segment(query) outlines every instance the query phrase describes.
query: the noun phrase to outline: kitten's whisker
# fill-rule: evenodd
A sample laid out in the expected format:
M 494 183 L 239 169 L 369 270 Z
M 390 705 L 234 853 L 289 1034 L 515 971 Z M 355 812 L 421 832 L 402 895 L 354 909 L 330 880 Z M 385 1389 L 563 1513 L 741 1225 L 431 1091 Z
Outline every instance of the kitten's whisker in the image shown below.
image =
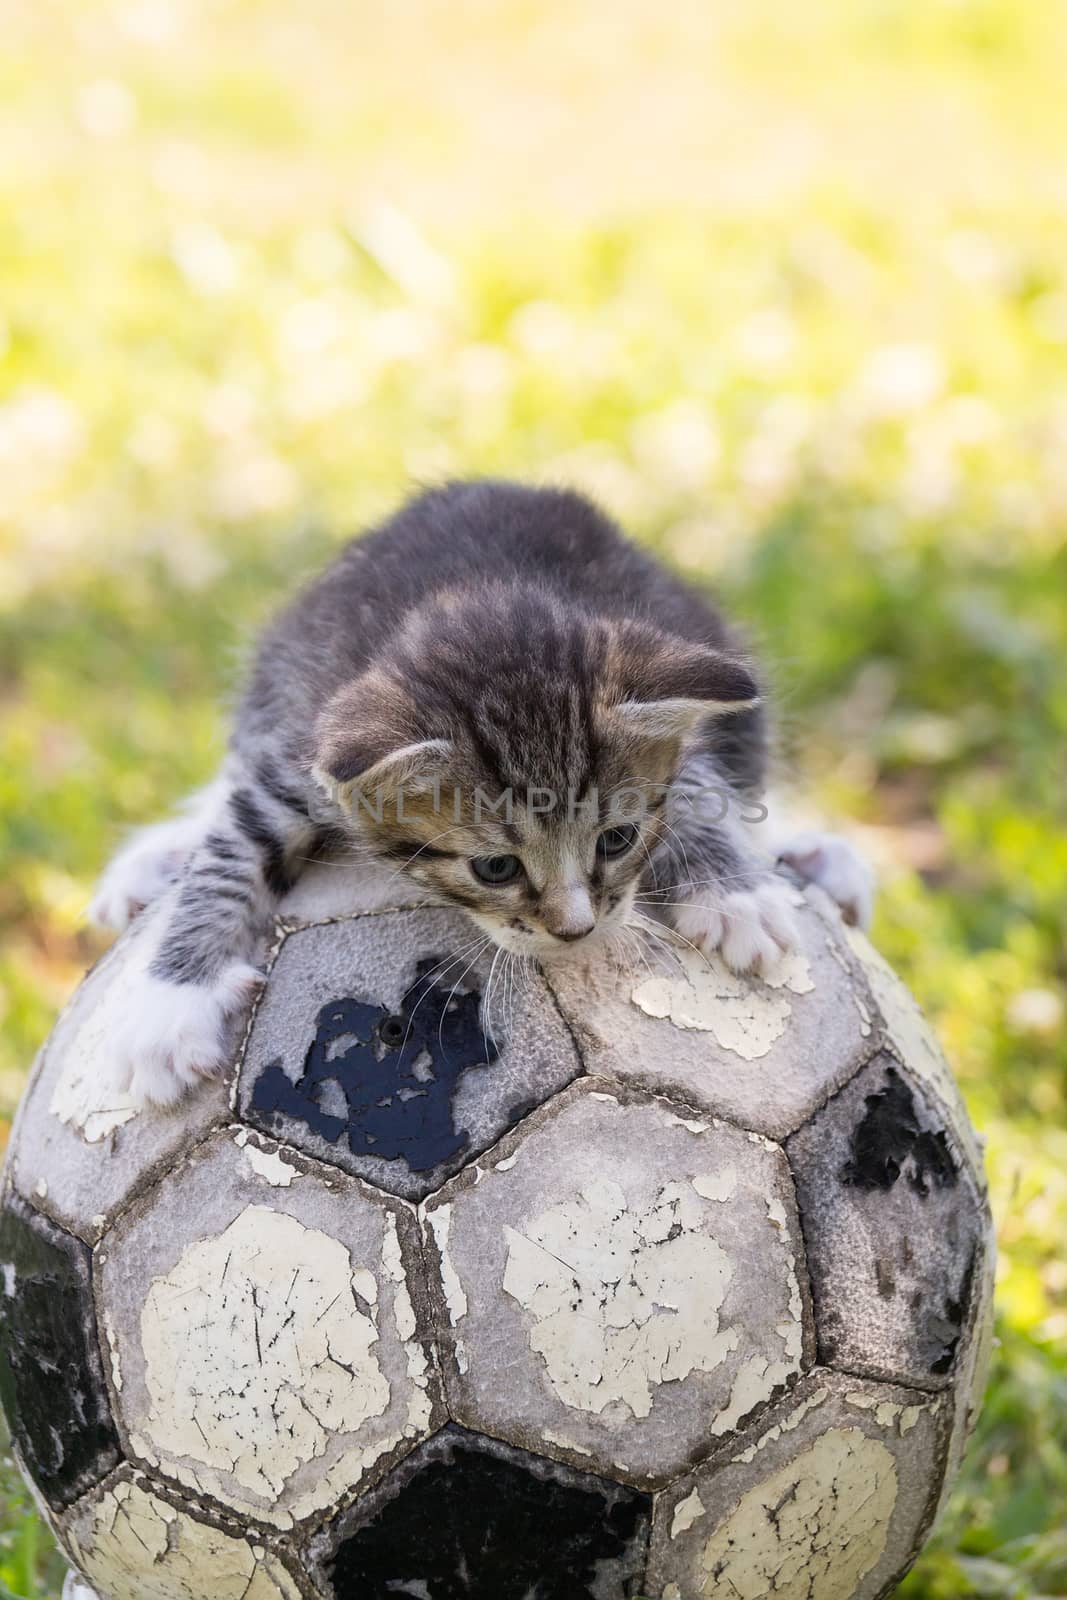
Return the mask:
M 752 883 L 759 875 L 758 871 L 744 869 L 734 872 L 718 872 L 702 878 L 688 878 L 661 885 L 655 892 L 668 892 L 673 889 L 682 890 L 690 886 L 700 886 L 709 884 L 739 882 Z
M 632 903 L 636 906 L 647 906 L 651 908 L 683 907 L 693 905 L 705 905 L 724 913 L 729 911 L 726 897 L 730 892 L 731 883 L 736 882 L 744 886 L 741 892 L 752 887 L 752 877 L 740 874 L 733 877 L 728 876 L 716 877 L 698 881 L 692 886 L 700 891 L 683 899 L 669 899 L 665 896 L 672 891 L 684 893 L 691 887 L 688 883 L 665 887 L 652 893 L 635 895 Z
M 464 824 L 457 823 L 441 831 L 426 841 L 397 867 L 389 875 L 385 882 L 384 888 L 391 884 L 395 878 L 410 870 L 411 865 L 423 851 L 435 845 L 437 841 L 462 828 Z
M 442 1009 L 439 1025 L 438 1041 L 443 1054 L 445 1048 L 443 1042 L 443 1024 L 450 1005 L 461 983 L 476 964 L 488 946 L 493 942 L 490 936 L 486 936 L 478 949 L 453 985 Z
M 503 951 L 503 947 L 498 946 L 493 955 L 491 964 L 482 1001 L 482 1021 L 483 1043 L 487 1059 L 489 1055 L 488 1033 L 489 1025 L 490 1008 L 492 1000 L 494 977 L 498 960 Z
M 663 816 L 658 819 L 660 825 L 670 833 L 676 839 L 681 852 L 687 879 L 690 871 L 687 851 L 684 840 L 676 828 Z
M 382 865 L 382 854 L 371 845 L 355 839 L 343 851 L 337 851 L 333 857 L 299 856 L 294 858 L 311 865 L 348 866 L 354 864 Z M 386 888 L 399 876 L 410 869 L 411 864 L 425 850 L 436 844 L 438 840 L 466 825 L 459 823 L 440 831 L 425 842 L 397 867 L 390 871 L 381 887 Z
M 626 958 L 631 979 L 635 977 L 633 962 L 634 953 L 637 947 L 636 938 L 632 930 L 624 925 L 617 930 L 618 939 L 617 952 Z
M 615 931 L 619 942 L 617 948 L 620 955 L 625 956 L 629 975 L 629 982 L 634 983 L 638 980 L 634 967 L 633 958 L 634 952 L 644 964 L 648 975 L 652 977 L 652 971 L 641 950 L 634 930 L 622 925 Z
M 641 894 L 635 895 L 635 899 L 652 904 L 664 894 L 675 892 L 684 892 L 690 888 L 718 887 L 738 884 L 750 889 L 756 880 L 756 875 L 749 871 L 741 871 L 734 873 L 720 873 L 704 878 L 680 881 L 649 890 Z
M 345 867 L 355 864 L 365 864 L 381 858 L 368 846 L 358 846 L 354 842 L 350 845 L 332 851 L 327 855 L 317 855 L 295 854 L 289 859 L 311 866 Z
M 502 967 L 501 979 L 503 990 L 503 1002 L 506 1013 L 510 1016 L 511 994 L 509 981 L 512 973 L 512 965 L 514 958 L 510 951 L 504 951 L 505 957 Z
M 444 968 L 445 972 L 460 961 L 478 941 L 475 937 L 461 948 L 459 952 L 443 958 L 417 980 L 423 987 L 423 991 L 416 1002 L 409 1016 L 407 1030 L 399 1048 L 404 1048 L 410 1036 L 416 1013 L 427 997 L 438 985 L 432 981 Z
M 519 957 L 513 952 L 508 951 L 506 955 L 506 959 L 504 971 L 505 987 L 505 1007 L 509 1017 L 513 1014 L 515 1005 L 516 979 Z
M 647 918 L 636 908 L 642 904 L 659 904 L 659 896 L 655 894 L 639 894 L 635 893 L 630 904 L 630 914 L 640 917 L 643 922 L 649 922 Z M 638 840 L 648 862 L 648 869 L 651 874 L 656 874 L 656 867 L 648 847 L 639 833 Z
M 668 950 L 677 958 L 677 949 L 671 947 L 681 945 L 689 948 L 706 964 L 710 966 L 707 956 L 697 945 L 685 937 L 669 924 L 654 924 L 648 923 L 637 930 L 662 948 Z
M 501 957 L 499 975 L 496 982 L 500 997 L 499 1011 L 502 1022 L 506 1015 L 507 995 L 507 986 L 506 982 L 508 954 L 504 947 L 498 947 Z M 492 982 L 493 972 L 492 968 L 496 968 L 497 956 L 494 954 L 490 977 Z
M 653 907 L 673 908 L 692 907 L 696 905 L 705 906 L 720 912 L 729 911 L 724 902 L 718 901 L 710 895 L 706 894 L 700 898 L 699 902 L 690 899 L 684 900 L 665 900 L 641 901 L 635 900 L 634 906 L 646 905 Z
M 613 961 L 621 954 L 624 938 L 624 928 L 620 925 L 616 925 L 609 930 L 602 940 L 602 948 Z
M 679 971 L 684 971 L 678 950 L 658 931 L 650 927 L 630 928 L 636 940 L 646 940 L 658 954 L 665 954 Z
M 639 959 L 643 964 L 649 977 L 654 976 L 653 969 L 641 941 L 642 935 L 647 937 L 645 929 L 628 928 L 627 931 Z
M 644 852 L 647 863 L 647 869 L 654 879 L 655 876 L 655 867 L 652 854 L 642 834 L 638 833 L 638 840 Z M 638 886 L 640 886 L 640 880 Z
M 521 982 L 524 988 L 528 988 L 531 980 L 531 973 L 533 969 L 529 956 L 525 953 L 515 953 L 513 959 L 515 964 L 513 971 L 513 997 L 517 985 Z
M 644 923 L 648 926 L 646 930 L 646 937 L 651 928 L 651 922 L 643 913 L 638 910 L 638 906 L 642 904 L 657 905 L 662 905 L 666 903 L 660 897 L 658 892 L 651 895 L 645 895 L 635 894 L 631 903 L 631 915 L 638 917 Z M 649 871 L 654 874 L 655 868 L 651 855 L 643 839 L 639 837 L 649 863 Z M 660 924 L 659 927 L 666 927 L 666 924 Z M 676 952 L 672 952 L 672 955 L 676 957 Z M 678 930 L 670 930 L 675 933 Z M 675 904 L 682 904 L 680 901 Z
M 680 934 L 677 929 L 668 924 L 656 924 L 656 931 L 658 935 L 662 929 L 662 935 L 670 941 L 677 941 L 691 949 L 709 969 L 713 970 L 711 963 L 706 954 L 697 945 Z M 650 920 L 644 917 L 641 912 L 634 913 L 642 923 L 646 923 L 651 927 Z
M 443 967 L 452 964 L 470 950 L 477 941 L 477 935 L 465 944 L 441 959 L 416 981 L 421 984 L 426 984 Z M 419 996 L 420 1003 L 424 996 Z M 434 987 L 431 983 L 430 988 Z

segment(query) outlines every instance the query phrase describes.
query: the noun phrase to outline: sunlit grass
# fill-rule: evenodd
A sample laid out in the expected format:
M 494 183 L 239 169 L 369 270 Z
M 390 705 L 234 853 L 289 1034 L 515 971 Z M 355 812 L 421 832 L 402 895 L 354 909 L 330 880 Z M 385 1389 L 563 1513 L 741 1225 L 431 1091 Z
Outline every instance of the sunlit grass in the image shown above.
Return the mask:
M 1067 837 L 1063 753 L 1067 745 L 1067 297 L 1063 245 L 1066 14 L 1041 0 L 868 0 L 865 4 L 571 7 L 560 0 L 396 7 L 135 1 L 13 7 L 0 45 L 0 1102 L 9 1116 L 33 1052 L 96 946 L 82 922 L 94 874 L 123 827 L 156 815 L 209 772 L 224 738 L 221 708 L 257 619 L 341 538 L 417 483 L 453 473 L 502 472 L 583 486 L 687 572 L 722 589 L 774 663 L 788 767 L 861 827 L 886 881 L 876 937 L 934 1015 L 988 1148 L 1000 1243 L 998 1350 L 989 1398 L 958 1494 L 904 1591 L 915 1600 L 1067 1594 L 1067 1028 Z M 0 1593 L 55 1599 L 57 1566 L 10 1472 L 1 1479 Z

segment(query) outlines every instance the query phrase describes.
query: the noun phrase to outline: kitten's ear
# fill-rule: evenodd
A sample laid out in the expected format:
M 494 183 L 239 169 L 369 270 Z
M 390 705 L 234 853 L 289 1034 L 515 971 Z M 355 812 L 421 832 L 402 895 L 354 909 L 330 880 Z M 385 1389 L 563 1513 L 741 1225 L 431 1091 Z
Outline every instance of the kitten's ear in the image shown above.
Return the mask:
M 381 813 L 377 800 L 394 801 L 401 792 L 412 798 L 431 791 L 434 779 L 439 778 L 445 769 L 452 745 L 446 739 L 415 742 L 401 747 L 347 778 L 318 763 L 312 766 L 312 776 L 329 799 L 351 815 L 361 795 L 372 801 L 372 812 Z M 346 759 L 338 764 L 342 772 L 350 769 L 352 762 Z
M 740 658 L 709 647 L 661 636 L 652 642 L 642 629 L 629 641 L 625 654 L 629 665 L 627 693 L 614 707 L 615 716 L 627 732 L 639 738 L 661 741 L 683 739 L 709 716 L 733 714 L 755 707 L 760 701 L 759 687 L 750 668 Z
M 351 814 L 360 795 L 393 799 L 403 790 L 409 796 L 427 792 L 444 771 L 453 747 L 448 739 L 419 737 L 414 707 L 403 692 L 384 675 L 371 670 L 336 693 L 318 720 L 311 774 L 329 798 Z

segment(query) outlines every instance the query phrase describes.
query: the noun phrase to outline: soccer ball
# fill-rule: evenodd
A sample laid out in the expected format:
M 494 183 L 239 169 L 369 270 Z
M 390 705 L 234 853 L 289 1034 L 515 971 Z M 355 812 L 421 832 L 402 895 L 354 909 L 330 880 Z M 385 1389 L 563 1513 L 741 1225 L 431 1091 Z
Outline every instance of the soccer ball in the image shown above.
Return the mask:
M 41 1054 L 13 1136 L 0 1215 L 0 1387 L 19 1460 L 72 1565 L 68 1594 L 119 1600 L 621 1600 L 625 1597 L 834 1600 L 885 1595 L 914 1558 L 951 1484 L 981 1396 L 990 1342 L 992 1247 L 980 1152 L 941 1052 L 906 990 L 817 890 L 795 891 L 804 945 L 766 981 L 742 980 L 666 937 L 540 973 L 486 952 L 458 913 L 417 904 L 393 882 L 320 868 L 289 897 L 228 1081 L 208 1083 L 174 1114 L 142 1109 L 105 1085 L 109 1039 L 149 939 L 136 923 L 87 979 Z

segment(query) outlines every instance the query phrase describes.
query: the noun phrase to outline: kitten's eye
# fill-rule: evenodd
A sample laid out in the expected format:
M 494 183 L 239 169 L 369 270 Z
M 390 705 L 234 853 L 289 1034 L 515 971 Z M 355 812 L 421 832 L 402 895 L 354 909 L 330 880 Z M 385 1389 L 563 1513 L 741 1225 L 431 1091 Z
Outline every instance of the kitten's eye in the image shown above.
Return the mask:
M 620 856 L 632 848 L 637 839 L 639 830 L 635 824 L 625 824 L 603 830 L 597 841 L 597 854 L 602 858 L 609 859 Z
M 473 875 L 483 883 L 495 886 L 501 886 L 513 882 L 522 871 L 522 865 L 518 857 L 513 854 L 471 859 L 470 865 Z

